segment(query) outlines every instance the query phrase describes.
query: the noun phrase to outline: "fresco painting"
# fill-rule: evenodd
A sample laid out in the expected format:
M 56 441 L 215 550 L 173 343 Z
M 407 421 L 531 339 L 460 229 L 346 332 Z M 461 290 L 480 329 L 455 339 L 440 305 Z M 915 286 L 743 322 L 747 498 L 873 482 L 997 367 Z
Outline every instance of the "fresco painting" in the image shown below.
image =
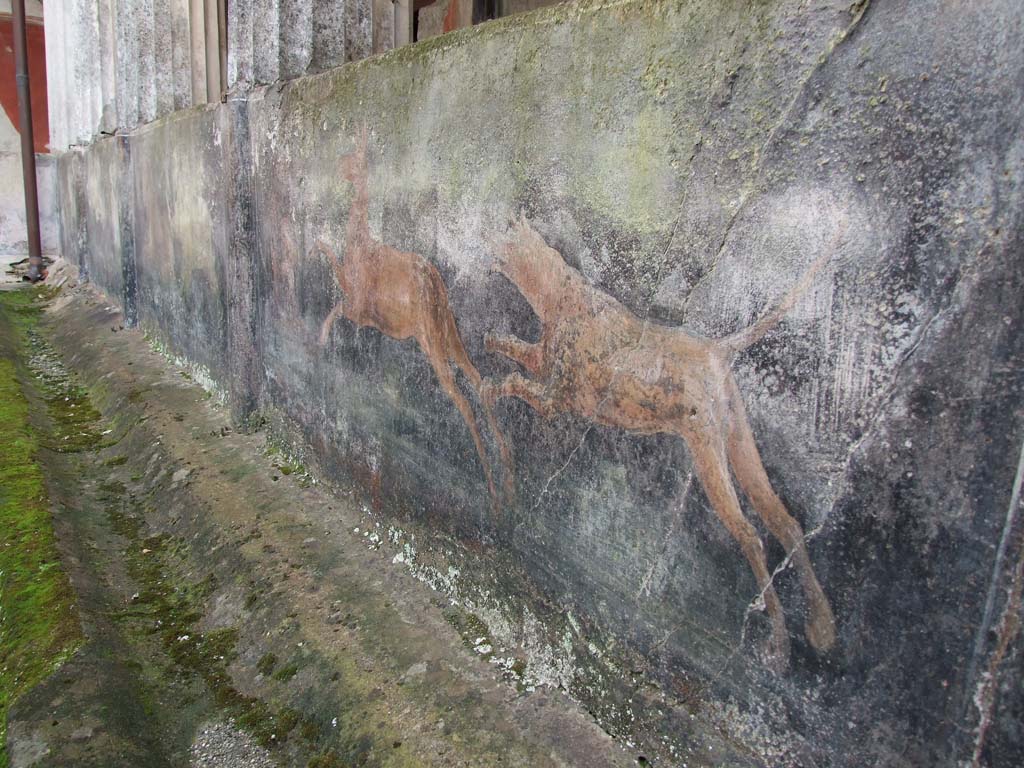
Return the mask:
M 684 439 L 711 507 L 750 563 L 759 591 L 754 603 L 767 614 L 771 630 L 764 656 L 768 667 L 783 673 L 789 666 L 790 637 L 760 536 L 743 511 L 733 478 L 796 569 L 807 601 L 806 637 L 815 651 L 828 652 L 836 641 L 835 618 L 807 552 L 803 529 L 774 490 L 763 465 L 738 385 L 729 368 L 735 355 L 761 340 L 791 309 L 841 247 L 847 224 L 841 220 L 824 253 L 818 256 L 780 302 L 747 328 L 721 339 L 708 339 L 641 319 L 615 299 L 595 288 L 548 245 L 524 216 L 494 243 L 497 252 L 493 269 L 508 279 L 526 300 L 544 327 L 539 341 L 531 343 L 512 336 L 485 335 L 485 349 L 519 363 L 533 379 L 514 372 L 499 381 L 484 380 L 466 352 L 439 270 L 421 255 L 399 251 L 374 239 L 369 232 L 368 133 L 364 126 L 352 151 L 341 158 L 342 177 L 354 187 L 343 259 L 326 243 L 317 242 L 313 250 L 329 261 L 342 296 L 320 326 L 319 343 L 326 346 L 334 323 L 341 317 L 397 340 L 414 338 L 434 369 L 440 386 L 459 410 L 473 438 L 496 513 L 504 518 L 515 497 L 512 453 L 494 414 L 498 399 L 517 397 L 546 418 L 569 412 L 590 422 L 645 435 L 665 433 Z M 454 368 L 461 369 L 477 393 L 500 453 L 505 481 L 501 498 L 471 403 L 458 387 Z

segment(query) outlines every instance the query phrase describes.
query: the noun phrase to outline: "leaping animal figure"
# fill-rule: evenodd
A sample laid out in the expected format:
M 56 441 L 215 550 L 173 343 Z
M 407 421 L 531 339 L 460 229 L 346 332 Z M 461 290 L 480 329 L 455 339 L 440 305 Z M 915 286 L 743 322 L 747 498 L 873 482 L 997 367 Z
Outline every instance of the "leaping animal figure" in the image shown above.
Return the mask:
M 346 229 L 344 260 L 323 242 L 317 242 L 313 249 L 329 259 L 342 296 L 321 325 L 319 339 L 321 347 L 327 344 L 332 326 L 341 317 L 363 327 L 372 327 L 396 341 L 414 338 L 431 365 L 443 390 L 459 411 L 472 436 L 495 508 L 501 505 L 485 447 L 470 403 L 458 386 L 454 368 L 461 369 L 479 397 L 481 376 L 466 352 L 449 302 L 445 285 L 438 269 L 421 255 L 400 251 L 373 238 L 368 225 L 369 200 L 367 151 L 368 133 L 364 126 L 357 140 L 355 149 L 341 158 L 342 176 L 353 186 L 354 194 Z M 503 435 L 498 427 L 489 404 L 480 399 L 505 468 L 505 490 L 512 495 L 512 458 Z
M 539 342 L 528 343 L 514 337 L 487 335 L 485 347 L 520 364 L 533 378 L 514 373 L 497 382 L 486 382 L 483 397 L 493 405 L 499 398 L 517 397 L 546 417 L 569 412 L 592 422 L 641 434 L 667 433 L 680 436 L 689 448 L 696 472 L 714 512 L 734 538 L 753 570 L 771 629 L 767 652 L 769 665 L 780 671 L 788 666 L 790 647 L 783 609 L 774 588 L 759 534 L 743 513 L 733 480 L 734 476 L 756 512 L 785 549 L 797 569 L 809 607 L 805 634 L 814 649 L 825 652 L 835 643 L 835 622 L 831 606 L 817 579 L 805 545 L 804 532 L 774 490 L 765 472 L 739 389 L 729 366 L 737 353 L 761 339 L 791 309 L 822 266 L 838 248 L 846 225 L 841 225 L 825 254 L 816 260 L 775 309 L 744 330 L 722 339 L 701 338 L 679 329 L 642 321 L 615 299 L 592 286 L 553 249 L 524 218 L 512 226 L 499 249 L 494 268 L 518 288 L 544 326 Z

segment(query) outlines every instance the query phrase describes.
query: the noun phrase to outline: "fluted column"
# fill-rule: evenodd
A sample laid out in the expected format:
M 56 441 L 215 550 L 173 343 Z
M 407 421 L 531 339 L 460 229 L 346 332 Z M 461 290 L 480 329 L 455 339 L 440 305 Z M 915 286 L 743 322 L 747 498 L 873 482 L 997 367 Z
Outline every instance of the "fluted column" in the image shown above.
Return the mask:
M 264 83 L 273 82 L 279 78 L 280 67 L 279 44 L 280 40 L 279 13 L 279 0 L 253 0 L 253 82 Z
M 116 91 L 118 126 L 119 130 L 128 130 L 139 123 L 138 75 L 138 58 L 139 52 L 138 27 L 138 13 L 132 10 L 137 4 L 131 0 L 115 0 L 114 24 L 116 39 Z
M 136 74 L 138 111 L 137 120 L 141 123 L 152 121 L 157 116 L 157 104 L 155 84 L 154 23 L 154 0 L 137 0 L 136 23 Z
M 119 125 L 119 119 L 116 89 L 117 71 L 116 57 L 117 49 L 117 39 L 114 24 L 114 0 L 97 0 L 98 61 L 100 70 L 100 116 L 98 130 L 105 133 L 113 133 Z
M 156 96 L 156 115 L 162 116 L 174 110 L 173 43 L 171 0 L 153 0 L 154 32 L 153 36 L 154 56 L 154 85 Z
M 202 0 L 188 0 L 189 24 L 189 52 L 192 104 L 199 104 L 207 101 L 206 38 L 205 4 Z
M 344 3 L 331 2 L 330 0 L 314 0 L 313 17 L 312 57 L 309 72 L 318 72 L 337 66 L 345 62 L 346 43 L 345 26 L 346 13 Z
M 66 11 L 64 5 L 56 5 L 46 11 L 45 46 L 45 54 L 48 76 L 48 113 L 50 136 L 50 147 L 55 150 L 62 150 L 66 145 L 64 141 L 64 132 L 66 124 L 66 116 L 63 111 L 66 104 L 64 68 L 64 60 L 66 53 L 63 30 Z
M 252 58 L 253 35 L 252 0 L 231 0 L 228 5 L 228 73 L 227 82 L 229 89 L 238 85 L 247 86 L 253 82 Z
M 192 105 L 192 69 L 190 15 L 190 0 L 170 0 L 170 27 L 172 47 L 171 55 L 172 67 L 172 92 L 174 109 L 186 108 Z
M 312 4 L 307 0 L 280 0 L 279 22 L 280 26 L 280 77 L 285 78 L 293 78 L 305 74 L 309 67 L 312 55 L 313 23 Z

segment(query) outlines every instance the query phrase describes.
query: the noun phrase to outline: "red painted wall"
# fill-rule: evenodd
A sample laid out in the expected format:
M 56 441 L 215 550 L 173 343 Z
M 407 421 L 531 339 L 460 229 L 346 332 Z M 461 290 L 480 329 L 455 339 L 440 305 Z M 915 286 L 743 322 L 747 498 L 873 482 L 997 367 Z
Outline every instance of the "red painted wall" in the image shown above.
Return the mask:
M 29 21 L 27 25 L 27 48 L 34 135 L 34 148 L 37 153 L 47 153 L 49 140 L 44 33 L 44 28 L 41 23 Z M 0 103 L 17 131 L 19 125 L 15 71 L 13 27 L 11 18 L 6 15 L 0 19 Z

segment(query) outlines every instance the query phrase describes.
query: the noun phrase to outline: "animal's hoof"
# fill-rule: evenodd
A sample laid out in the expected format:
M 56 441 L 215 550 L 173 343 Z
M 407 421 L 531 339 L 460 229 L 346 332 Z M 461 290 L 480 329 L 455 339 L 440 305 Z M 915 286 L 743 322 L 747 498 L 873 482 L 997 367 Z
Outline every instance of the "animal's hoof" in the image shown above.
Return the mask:
M 783 675 L 788 671 L 790 658 L 790 645 L 788 635 L 784 629 L 780 631 L 773 631 L 763 651 L 764 664 L 777 675 Z
M 809 619 L 805 626 L 805 634 L 813 648 L 819 652 L 827 652 L 834 646 L 836 638 L 835 623 L 831 608 L 826 604 L 812 608 Z
M 517 500 L 517 496 L 514 481 L 511 477 L 507 477 L 503 485 L 505 499 L 507 504 L 514 506 Z
M 323 348 L 326 347 L 329 341 L 333 323 L 332 318 L 328 318 L 321 326 L 318 338 L 319 347 Z
M 480 398 L 488 408 L 493 408 L 497 399 L 496 389 L 493 384 L 486 381 L 481 384 L 479 391 Z

